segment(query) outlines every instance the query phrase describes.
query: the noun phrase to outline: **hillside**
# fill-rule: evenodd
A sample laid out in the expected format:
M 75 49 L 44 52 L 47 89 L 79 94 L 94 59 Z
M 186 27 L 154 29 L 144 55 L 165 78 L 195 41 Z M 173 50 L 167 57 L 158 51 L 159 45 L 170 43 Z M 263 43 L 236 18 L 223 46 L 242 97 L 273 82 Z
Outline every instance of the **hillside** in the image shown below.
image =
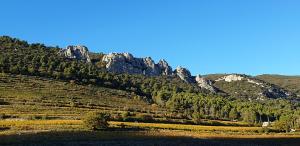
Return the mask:
M 269 75 L 265 74 L 267 75 L 260 75 L 255 78 L 257 78 L 273 84 L 277 85 L 286 89 L 297 94 L 298 97 L 300 97 L 300 76 L 291 76 L 275 75 Z
M 293 94 L 278 86 L 246 75 L 238 75 L 214 76 L 215 80 L 207 80 L 214 77 L 192 76 L 187 69 L 179 67 L 172 71 L 165 60 L 155 63 L 150 57 L 142 58 L 136 58 L 128 53 L 116 53 L 108 54 L 88 52 L 87 46 L 69 46 L 65 49 L 46 46 L 42 44 L 29 44 L 25 41 L 3 35 L 0 39 L 0 48 L 1 96 L 3 112 L 11 117 L 19 118 L 19 114 L 44 114 L 48 112 L 67 114 L 74 112 L 77 114 L 72 118 L 80 118 L 79 113 L 85 113 L 91 110 L 101 110 L 111 112 L 116 116 L 113 120 L 139 120 L 144 121 L 148 118 L 141 118 L 139 114 L 150 116 L 152 120 L 159 122 L 175 122 L 201 124 L 204 120 L 219 120 L 224 121 L 233 120 L 242 121 L 252 124 L 259 124 L 265 121 L 272 121 L 279 120 L 286 115 L 294 116 L 295 121 L 298 117 L 299 101 L 293 99 Z M 125 117 L 119 118 L 123 112 L 133 112 Z M 219 88 L 217 92 L 208 89 Z M 296 122 L 292 122 L 294 127 Z

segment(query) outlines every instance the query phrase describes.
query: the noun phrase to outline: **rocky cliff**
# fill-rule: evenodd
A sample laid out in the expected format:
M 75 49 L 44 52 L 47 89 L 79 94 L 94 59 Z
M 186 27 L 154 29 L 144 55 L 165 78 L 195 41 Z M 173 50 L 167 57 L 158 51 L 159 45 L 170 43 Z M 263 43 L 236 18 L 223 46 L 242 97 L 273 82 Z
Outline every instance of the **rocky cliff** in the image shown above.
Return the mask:
M 91 62 L 89 55 L 89 52 L 87 47 L 78 45 L 76 46 L 70 46 L 72 45 L 68 46 L 67 45 L 66 49 L 62 49 L 59 53 L 61 55 L 67 58 L 74 59 L 82 60 L 87 62 Z
M 211 80 L 208 80 L 200 75 L 197 75 L 195 79 L 199 87 L 206 89 L 214 93 L 215 93 L 219 90 L 217 88 L 213 86 L 213 84 Z
M 175 69 L 175 71 L 172 71 L 172 69 L 166 61 L 162 59 L 156 64 L 150 57 L 142 58 L 135 58 L 132 54 L 128 53 L 111 53 L 104 56 L 102 60 L 102 61 L 106 63 L 106 67 L 107 71 L 117 73 L 139 74 L 141 74 L 149 76 L 153 76 L 166 75 L 166 76 L 175 75 L 187 83 L 198 85 L 200 87 L 208 90 L 212 92 L 216 93 L 216 88 L 212 85 L 211 81 L 204 79 L 206 78 L 200 77 L 196 77 L 192 76 L 189 70 L 180 66 Z
M 172 75 L 172 69 L 165 60 L 160 60 L 158 64 L 157 64 L 153 61 L 151 57 L 141 58 L 137 58 L 133 57 L 133 55 L 129 53 L 111 53 L 104 56 L 102 61 L 106 63 L 106 69 L 111 72 L 118 73 L 139 74 L 143 74 L 149 76 L 168 75 Z
M 169 64 L 165 60 L 161 60 L 156 64 L 151 57 L 139 58 L 135 58 L 132 54 L 128 53 L 111 53 L 103 56 L 101 61 L 105 63 L 105 67 L 107 71 L 117 73 L 142 74 L 148 76 L 158 76 L 163 75 L 168 76 L 173 75 L 177 76 L 181 79 L 187 83 L 197 85 L 201 88 L 206 89 L 214 93 L 218 93 L 219 91 L 227 93 L 230 96 L 238 98 L 246 98 L 250 100 L 263 100 L 266 98 L 285 98 L 290 97 L 291 93 L 277 86 L 261 81 L 263 80 L 256 79 L 246 75 L 234 74 L 225 75 L 218 78 L 213 81 L 199 75 L 195 76 L 192 76 L 189 70 L 180 66 L 173 71 Z M 88 48 L 84 46 L 68 46 L 67 48 L 60 51 L 59 53 L 67 58 L 73 59 L 77 59 L 82 60 L 87 62 L 91 62 L 89 55 Z
M 195 83 L 194 76 L 193 78 L 189 70 L 180 66 L 176 68 L 175 72 L 178 77 L 184 81 L 188 83 Z

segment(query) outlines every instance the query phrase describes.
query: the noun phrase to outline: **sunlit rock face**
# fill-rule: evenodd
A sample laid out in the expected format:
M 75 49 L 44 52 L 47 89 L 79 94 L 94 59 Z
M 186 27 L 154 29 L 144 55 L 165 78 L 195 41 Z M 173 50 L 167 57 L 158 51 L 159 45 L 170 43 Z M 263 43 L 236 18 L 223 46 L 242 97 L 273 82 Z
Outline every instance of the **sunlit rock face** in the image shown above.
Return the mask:
M 167 62 L 163 59 L 159 61 L 158 64 L 158 65 L 161 70 L 161 74 L 164 75 L 172 75 L 173 73 L 172 69 Z
M 91 62 L 89 55 L 89 52 L 87 47 L 79 45 L 75 46 L 70 46 L 72 45 L 68 46 L 67 45 L 66 49 L 61 50 L 59 53 L 65 57 L 71 59 L 76 59 L 88 62 Z
M 217 91 L 217 90 L 213 85 L 212 81 L 210 80 L 204 79 L 206 78 L 199 76 L 201 75 L 197 75 L 195 79 L 199 87 L 206 89 L 214 93 L 218 92 Z
M 190 71 L 187 69 L 180 66 L 178 66 L 175 71 L 176 74 L 179 78 L 188 83 L 195 83 L 195 81 L 193 77 L 191 75 Z
M 219 80 L 215 80 L 218 81 L 224 80 L 226 82 L 240 81 L 245 77 L 243 77 L 239 75 L 231 74 L 233 75 L 228 75 L 218 79 Z
M 118 73 L 139 74 L 143 74 L 149 76 L 170 75 L 172 75 L 172 69 L 165 60 L 161 60 L 158 64 L 155 63 L 151 57 L 139 58 L 134 58 L 132 54 L 128 53 L 111 53 L 104 56 L 102 61 L 106 63 L 106 69 L 110 72 Z

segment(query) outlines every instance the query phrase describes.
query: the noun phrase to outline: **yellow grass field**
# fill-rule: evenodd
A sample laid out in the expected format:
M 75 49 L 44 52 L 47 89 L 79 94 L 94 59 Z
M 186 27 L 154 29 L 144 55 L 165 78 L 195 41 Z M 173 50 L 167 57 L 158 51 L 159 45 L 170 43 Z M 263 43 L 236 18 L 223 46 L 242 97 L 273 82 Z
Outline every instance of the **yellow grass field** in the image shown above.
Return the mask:
M 144 129 L 150 133 L 156 131 L 152 134 L 159 131 L 160 134 L 171 136 L 183 136 L 202 137 L 227 138 L 255 138 L 259 137 L 261 138 L 268 137 L 266 138 L 279 137 L 300 137 L 300 133 L 268 133 L 270 134 L 263 133 L 259 133 L 262 128 L 260 127 L 245 127 L 223 126 L 207 126 L 197 125 L 175 124 L 151 123 L 126 122 L 109 121 L 110 127 L 116 128 L 120 128 L 122 126 L 128 128 L 135 128 Z M 0 135 L 21 132 L 25 132 L 36 131 L 34 132 L 45 131 L 88 131 L 84 126 L 82 120 L 0 120 L 0 127 L 9 127 L 9 129 L 4 131 L 0 131 Z
M 261 127 L 243 127 L 225 126 L 210 126 L 194 125 L 176 124 L 171 124 L 153 123 L 146 123 L 128 122 L 110 122 L 110 124 L 115 125 L 119 125 L 123 124 L 126 126 L 134 127 L 147 128 L 165 129 L 176 130 L 196 131 L 223 131 L 240 132 L 253 132 L 262 129 Z

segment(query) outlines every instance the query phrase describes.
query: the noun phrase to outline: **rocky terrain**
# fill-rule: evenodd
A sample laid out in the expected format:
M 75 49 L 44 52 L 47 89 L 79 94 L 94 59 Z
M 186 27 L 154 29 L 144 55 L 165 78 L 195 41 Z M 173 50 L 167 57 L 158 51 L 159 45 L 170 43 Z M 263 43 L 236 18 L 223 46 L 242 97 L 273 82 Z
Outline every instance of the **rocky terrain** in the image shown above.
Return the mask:
M 59 53 L 61 55 L 67 58 L 74 59 L 82 60 L 87 62 L 91 62 L 89 55 L 89 52 L 87 47 L 79 45 L 75 46 L 67 46 L 66 49 L 62 49 Z
M 129 53 L 111 53 L 104 56 L 102 60 L 102 61 L 106 63 L 106 67 L 107 71 L 117 73 L 139 74 L 141 74 L 149 76 L 170 75 L 172 75 L 172 69 L 165 60 L 160 60 L 157 64 L 153 61 L 151 57 L 141 58 L 137 58 L 133 57 L 133 55 Z
M 296 96 L 292 93 L 281 87 L 275 85 L 256 78 L 251 76 L 236 74 L 231 74 L 227 75 L 224 75 L 214 80 L 213 86 L 214 86 L 233 96 L 241 96 L 249 98 L 249 100 L 254 99 L 259 100 L 263 100 L 267 98 L 277 99 L 278 98 L 285 98 L 292 97 Z
M 120 74 L 124 73 L 131 74 L 141 74 L 147 76 L 173 76 L 178 77 L 185 82 L 191 84 L 195 85 L 203 89 L 209 90 L 211 92 L 215 94 L 221 92 L 226 93 L 230 96 L 239 98 L 243 97 L 249 100 L 265 100 L 266 98 L 270 98 L 274 99 L 279 98 L 286 98 L 296 96 L 296 95 L 281 87 L 275 85 L 253 77 L 245 75 L 235 74 L 220 75 L 216 78 L 212 80 L 208 74 L 208 78 L 200 75 L 194 76 L 191 74 L 189 70 L 183 67 L 178 66 L 174 71 L 167 61 L 163 59 L 156 63 L 151 57 L 139 58 L 134 57 L 131 53 L 110 53 L 103 56 L 101 62 L 105 64 L 105 69 L 109 72 Z M 88 48 L 84 46 L 68 46 L 67 48 L 60 51 L 60 54 L 66 57 L 66 58 L 84 60 L 82 61 L 91 62 L 89 55 Z

